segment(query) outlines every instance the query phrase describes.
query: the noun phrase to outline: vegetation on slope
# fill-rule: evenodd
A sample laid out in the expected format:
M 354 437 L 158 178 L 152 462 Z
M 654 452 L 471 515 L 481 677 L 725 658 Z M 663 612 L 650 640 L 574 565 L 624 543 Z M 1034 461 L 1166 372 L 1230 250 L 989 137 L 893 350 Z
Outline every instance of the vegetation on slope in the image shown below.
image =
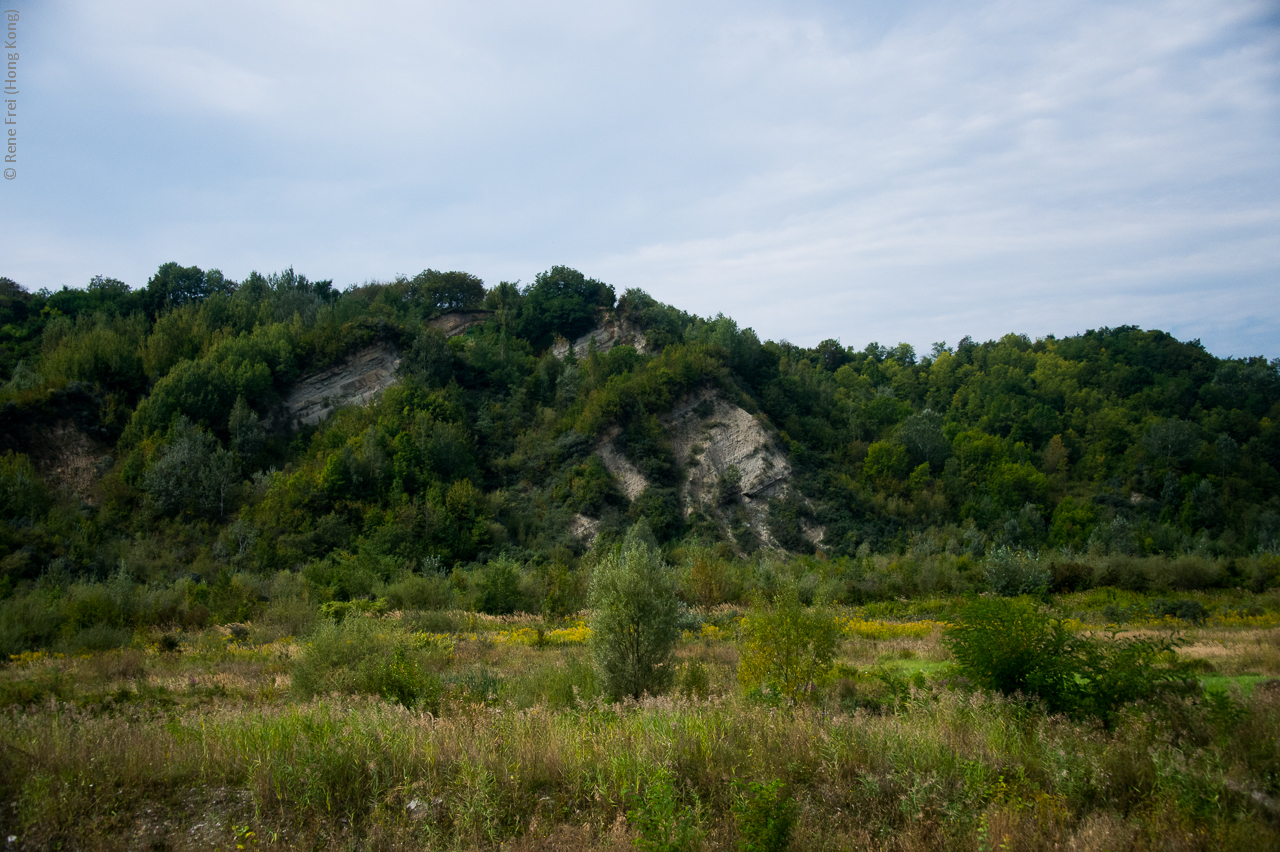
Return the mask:
M 790 459 L 793 481 L 770 505 L 767 538 L 808 561 L 809 590 L 849 604 L 915 592 L 1003 589 L 1009 574 L 1048 588 L 1267 588 L 1276 582 L 1280 524 L 1280 363 L 1263 359 L 1222 359 L 1161 332 L 1122 326 L 1069 337 L 938 344 L 924 357 L 905 344 L 849 349 L 830 339 L 810 349 L 766 340 L 723 316 L 702 319 L 556 266 L 525 287 L 435 271 L 341 290 L 290 271 L 234 282 L 217 271 L 168 263 L 141 290 L 98 276 L 83 290 L 29 293 L 6 278 L 0 288 L 0 649 L 110 647 L 146 625 L 230 623 L 284 608 L 369 599 L 564 613 L 581 607 L 587 583 L 579 568 L 588 543 L 570 533 L 576 514 L 595 520 L 601 542 L 617 541 L 636 519 L 645 519 L 672 564 L 687 572 L 686 601 L 704 604 L 744 598 L 768 583 L 758 534 L 741 523 L 741 496 L 727 479 L 719 503 L 682 507 L 679 489 L 684 476 L 659 419 L 682 397 L 708 387 L 763 418 Z M 285 428 L 278 405 L 296 381 L 380 340 L 403 353 L 402 378 L 371 405 L 342 409 L 318 427 Z M 589 331 L 608 316 L 642 330 L 648 345 L 556 358 L 549 346 Z M 616 442 L 649 485 L 628 501 L 595 451 L 616 430 Z M 425 324 L 446 311 L 482 309 L 489 319 L 450 339 Z M 79 435 L 80 455 L 73 465 L 55 435 Z

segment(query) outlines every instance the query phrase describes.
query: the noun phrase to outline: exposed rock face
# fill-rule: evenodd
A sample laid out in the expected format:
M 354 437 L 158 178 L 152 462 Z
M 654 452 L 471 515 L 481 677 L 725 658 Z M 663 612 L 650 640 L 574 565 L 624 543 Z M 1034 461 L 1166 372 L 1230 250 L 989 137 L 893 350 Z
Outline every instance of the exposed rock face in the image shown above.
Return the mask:
M 714 390 L 703 390 L 684 399 L 662 418 L 677 462 L 687 473 L 681 492 L 681 501 L 686 517 L 697 509 L 729 526 L 749 524 L 759 542 L 767 547 L 779 547 L 767 530 L 768 500 L 785 494 L 791 469 L 786 457 L 776 448 L 770 435 L 758 419 Z M 620 430 L 615 428 L 606 435 L 597 452 L 628 498 L 635 500 L 650 483 L 616 447 L 615 442 Z M 741 511 L 730 511 L 720 504 L 720 481 L 732 468 L 738 470 Z M 822 531 L 816 528 L 811 534 L 820 539 Z
M 618 482 L 622 490 L 629 500 L 635 500 L 649 484 L 643 475 L 615 446 L 614 440 L 620 433 L 620 428 L 614 427 L 606 434 L 604 442 L 600 445 L 598 452 L 605 466 Z
M 364 405 L 396 381 L 396 374 L 401 362 L 401 354 L 388 343 L 382 342 L 361 350 L 351 356 L 342 364 L 321 373 L 305 377 L 296 384 L 283 401 L 283 420 L 291 426 L 314 425 L 326 419 L 335 409 L 348 404 Z M 487 321 L 494 313 L 490 311 L 451 311 L 427 322 L 425 326 L 441 329 L 447 337 L 457 336 L 469 328 Z
M 379 343 L 354 353 L 341 365 L 305 378 L 298 382 L 283 401 L 285 421 L 292 426 L 316 424 L 327 418 L 335 409 L 348 404 L 363 405 L 394 383 L 401 360 L 400 354 L 389 343 Z
M 677 462 L 689 471 L 683 490 L 687 509 L 715 499 L 719 481 L 732 467 L 736 467 L 741 476 L 739 488 L 746 502 L 775 496 L 791 474 L 789 462 L 774 446 L 769 435 L 756 418 L 715 391 L 705 390 L 685 399 L 663 418 Z
M 573 341 L 573 349 L 576 357 L 585 357 L 588 353 L 591 341 L 595 340 L 596 350 L 602 354 L 619 345 L 630 345 L 643 354 L 646 350 L 646 341 L 643 333 L 629 323 L 610 316 L 601 326 Z M 552 346 L 551 352 L 558 358 L 563 359 L 568 354 L 569 342 L 561 339 Z
M 437 328 L 443 331 L 446 337 L 453 337 L 461 334 L 469 328 L 487 321 L 493 315 L 492 311 L 481 310 L 477 311 L 451 311 L 424 323 L 428 328 Z
M 571 521 L 569 529 L 571 535 L 583 541 L 588 547 L 594 543 L 600 527 L 600 521 L 581 514 L 576 514 Z

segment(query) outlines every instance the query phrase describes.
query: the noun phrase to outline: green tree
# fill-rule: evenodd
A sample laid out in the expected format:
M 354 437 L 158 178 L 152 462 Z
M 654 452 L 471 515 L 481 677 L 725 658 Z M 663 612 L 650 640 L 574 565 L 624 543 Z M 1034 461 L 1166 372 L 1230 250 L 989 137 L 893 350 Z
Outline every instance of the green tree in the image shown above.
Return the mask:
M 410 282 L 410 296 L 422 300 L 436 311 L 463 310 L 478 308 L 485 298 L 485 288 L 481 279 L 468 273 L 458 271 L 444 272 L 428 269 L 415 276 Z
M 1166 460 L 1172 466 L 1180 466 L 1192 458 L 1200 443 L 1200 431 L 1196 424 L 1181 420 L 1175 417 L 1152 424 L 1144 438 L 1144 447 L 1154 457 Z
M 168 262 L 161 265 L 154 276 L 148 282 L 143 296 L 147 311 L 153 315 L 166 308 L 203 300 L 214 293 L 231 293 L 234 289 L 234 283 L 224 279 L 221 272 L 215 269 L 205 272 L 196 266 L 182 267 L 175 262 Z
M 239 455 L 242 460 L 252 460 L 261 449 L 265 438 L 265 431 L 256 412 L 249 406 L 243 396 L 237 396 L 228 421 L 228 432 L 232 450 Z
M 786 583 L 771 601 L 757 600 L 742 622 L 738 680 L 747 689 L 766 687 L 771 691 L 795 703 L 807 692 L 829 680 L 840 639 L 839 623 L 825 606 L 804 607 L 795 583 Z
M 475 605 L 477 610 L 486 614 L 499 615 L 514 613 L 522 608 L 524 600 L 520 587 L 520 577 L 518 566 L 512 561 L 506 558 L 501 558 L 491 562 L 480 572 L 476 582 L 478 594 Z
M 143 475 L 142 487 L 161 514 L 176 514 L 184 510 L 219 519 L 225 517 L 233 492 L 239 481 L 239 463 L 234 453 L 221 447 L 216 439 L 180 415 L 170 431 L 170 443 L 160 451 L 157 457 Z
M 45 514 L 53 503 L 52 495 L 27 456 L 7 451 L 0 457 L 0 519 L 7 521 L 24 518 L 30 522 L 38 519 Z
M 915 466 L 926 462 L 933 469 L 938 469 L 950 454 L 951 446 L 943 433 L 941 416 L 929 408 L 922 412 L 908 417 L 898 428 L 896 435 L 899 440 L 906 448 Z
M 613 287 L 594 279 L 589 279 L 576 270 L 563 266 L 556 266 L 546 272 L 537 275 L 534 283 L 524 295 L 521 313 L 521 334 L 532 343 L 536 350 L 550 346 L 554 334 L 560 334 L 571 340 L 591 330 L 595 323 L 595 311 L 597 307 L 612 307 L 615 301 Z
M 610 548 L 595 567 L 588 592 L 588 602 L 592 611 L 590 648 L 602 689 L 614 699 L 628 696 L 638 699 L 645 693 L 656 694 L 666 689 L 672 681 L 671 655 L 680 630 L 680 611 L 675 574 L 665 562 L 645 521 L 634 525 L 620 545 Z
M 864 462 L 863 471 L 866 480 L 883 489 L 892 489 L 897 487 L 902 479 L 906 478 L 911 469 L 910 457 L 906 447 L 899 443 L 888 441 L 878 441 L 870 445 Z
M 410 373 L 429 386 L 444 386 L 453 374 L 455 367 L 455 358 L 444 333 L 438 329 L 430 328 L 421 332 L 414 340 L 405 364 Z

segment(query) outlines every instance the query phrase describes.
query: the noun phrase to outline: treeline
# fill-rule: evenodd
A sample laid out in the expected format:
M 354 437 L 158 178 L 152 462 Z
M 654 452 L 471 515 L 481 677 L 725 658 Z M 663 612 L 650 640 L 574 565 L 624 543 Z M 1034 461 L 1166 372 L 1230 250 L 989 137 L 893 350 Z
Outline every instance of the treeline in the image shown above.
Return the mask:
M 1280 361 L 1215 358 L 1199 344 L 1132 327 L 1105 328 L 1073 337 L 937 344 L 923 357 L 906 344 L 850 349 L 831 339 L 811 348 L 763 340 L 724 316 L 703 319 L 558 266 L 525 286 L 503 282 L 491 288 L 467 273 L 434 271 L 340 289 L 289 270 L 232 281 L 219 272 L 167 263 L 140 290 L 99 275 L 85 289 L 31 292 L 0 278 L 0 597 L 0 625 L 10 649 L 38 640 L 4 620 L 36 595 L 59 601 L 84 582 L 131 583 L 139 589 L 230 589 L 234 580 L 263 598 L 278 572 L 305 578 L 311 603 L 364 599 L 408 577 L 451 577 L 455 593 L 496 562 L 520 565 L 525 578 L 548 577 L 526 607 L 570 587 L 588 544 L 570 531 L 584 515 L 606 543 L 643 517 L 669 553 L 709 549 L 740 566 L 760 564 L 762 534 L 744 525 L 741 498 L 727 478 L 715 505 L 682 506 L 683 471 L 671 449 L 661 417 L 682 397 L 708 387 L 763 419 L 795 472 L 786 493 L 770 504 L 767 536 L 794 555 L 864 567 L 875 561 L 952 566 L 957 590 L 981 588 L 984 574 L 964 575 L 997 551 L 1064 564 L 1155 557 L 1170 565 L 1189 554 L 1217 565 L 1214 584 L 1258 582 L 1231 568 L 1280 550 Z M 380 340 L 402 352 L 401 380 L 376 401 L 295 433 L 284 425 L 277 406 L 296 381 Z M 609 319 L 639 330 L 648 345 L 558 358 L 550 350 L 557 338 L 576 339 Z M 617 431 L 616 443 L 650 484 L 635 500 L 627 500 L 597 454 L 598 442 Z M 448 311 L 474 311 L 478 324 L 451 339 L 426 323 Z M 68 483 L 66 458 L 77 453 L 86 481 Z M 219 617 L 243 616 L 243 607 L 218 605 Z M 91 616 L 75 616 L 76 631 L 93 626 Z M 66 422 L 84 441 L 68 445 Z

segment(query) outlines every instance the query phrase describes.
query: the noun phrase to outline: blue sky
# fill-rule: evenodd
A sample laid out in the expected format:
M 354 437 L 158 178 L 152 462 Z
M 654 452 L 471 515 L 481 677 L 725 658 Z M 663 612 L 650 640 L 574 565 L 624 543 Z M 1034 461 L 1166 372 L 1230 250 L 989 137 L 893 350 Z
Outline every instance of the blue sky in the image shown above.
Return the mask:
M 468 270 L 495 285 L 562 264 L 699 314 L 726 313 L 765 337 L 809 345 L 832 336 L 851 346 L 993 338 L 1009 332 L 1067 335 L 1095 327 L 1134 324 L 1201 340 L 1217 355 L 1280 357 L 1280 5 L 1250 0 L 826 3 L 809 0 L 712 2 L 272 3 L 72 2 L 11 0 L 20 12 L 19 175 L 0 184 L 1 271 L 29 288 L 81 286 L 99 272 L 140 287 L 165 260 L 220 268 L 232 278 L 290 267 L 341 286 L 430 268 Z

